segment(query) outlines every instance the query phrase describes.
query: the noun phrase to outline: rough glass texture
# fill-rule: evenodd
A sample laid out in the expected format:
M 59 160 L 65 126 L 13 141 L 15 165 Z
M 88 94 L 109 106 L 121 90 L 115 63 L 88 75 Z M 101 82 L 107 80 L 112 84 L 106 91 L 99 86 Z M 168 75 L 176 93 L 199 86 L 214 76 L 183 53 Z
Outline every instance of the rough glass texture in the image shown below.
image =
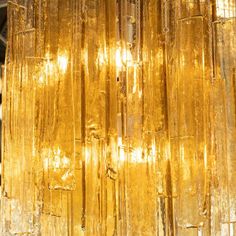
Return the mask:
M 8 0 L 8 42 L 3 94 L 3 155 L 1 199 L 0 235 L 5 236 L 174 236 L 236 236 L 236 44 L 236 0 Z

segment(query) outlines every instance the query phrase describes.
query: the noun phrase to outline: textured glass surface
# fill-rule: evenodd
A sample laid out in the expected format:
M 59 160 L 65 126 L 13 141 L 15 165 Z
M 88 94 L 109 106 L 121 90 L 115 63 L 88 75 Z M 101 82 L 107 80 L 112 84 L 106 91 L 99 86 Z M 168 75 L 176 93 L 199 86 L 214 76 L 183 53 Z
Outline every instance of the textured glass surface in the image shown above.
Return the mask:
M 2 170 L 0 236 L 26 235 L 39 236 L 236 236 L 236 45 L 236 0 L 8 0 L 8 42 L 3 91 L 3 161 Z

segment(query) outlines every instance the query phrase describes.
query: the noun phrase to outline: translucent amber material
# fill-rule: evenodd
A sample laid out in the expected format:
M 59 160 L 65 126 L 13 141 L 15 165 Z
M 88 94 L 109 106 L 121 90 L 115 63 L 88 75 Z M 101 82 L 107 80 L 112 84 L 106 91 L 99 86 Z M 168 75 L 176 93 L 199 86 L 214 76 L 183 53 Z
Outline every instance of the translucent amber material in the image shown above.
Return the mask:
M 39 236 L 236 236 L 236 45 L 236 0 L 8 0 L 8 41 L 3 94 L 3 150 L 0 231 L 0 236 L 26 235 Z

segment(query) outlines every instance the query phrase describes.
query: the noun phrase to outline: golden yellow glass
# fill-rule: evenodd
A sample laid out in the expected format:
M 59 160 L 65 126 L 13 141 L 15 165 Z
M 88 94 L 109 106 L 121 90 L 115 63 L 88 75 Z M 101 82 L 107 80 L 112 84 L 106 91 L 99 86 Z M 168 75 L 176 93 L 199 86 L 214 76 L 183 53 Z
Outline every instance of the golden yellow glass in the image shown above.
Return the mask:
M 236 4 L 234 0 L 87 0 L 8 0 L 8 42 L 3 91 L 3 152 L 1 198 L 0 235 L 65 236 L 153 236 L 232 236 L 236 234 L 235 220 L 236 198 L 235 178 L 236 168 L 234 157 L 236 148 L 235 111 L 236 107 L 235 22 Z

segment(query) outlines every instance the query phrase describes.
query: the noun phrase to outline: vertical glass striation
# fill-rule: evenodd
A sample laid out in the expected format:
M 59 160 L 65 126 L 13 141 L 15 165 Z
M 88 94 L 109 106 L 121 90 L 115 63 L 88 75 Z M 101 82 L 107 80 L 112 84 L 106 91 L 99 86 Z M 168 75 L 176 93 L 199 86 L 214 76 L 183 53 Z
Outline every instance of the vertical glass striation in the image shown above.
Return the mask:
M 8 0 L 8 41 L 5 76 L 4 80 L 3 155 L 0 235 L 54 235 L 58 236 L 133 235 L 187 236 L 194 235 L 234 235 L 236 215 L 235 188 L 235 92 L 235 1 L 231 0 L 146 0 Z

